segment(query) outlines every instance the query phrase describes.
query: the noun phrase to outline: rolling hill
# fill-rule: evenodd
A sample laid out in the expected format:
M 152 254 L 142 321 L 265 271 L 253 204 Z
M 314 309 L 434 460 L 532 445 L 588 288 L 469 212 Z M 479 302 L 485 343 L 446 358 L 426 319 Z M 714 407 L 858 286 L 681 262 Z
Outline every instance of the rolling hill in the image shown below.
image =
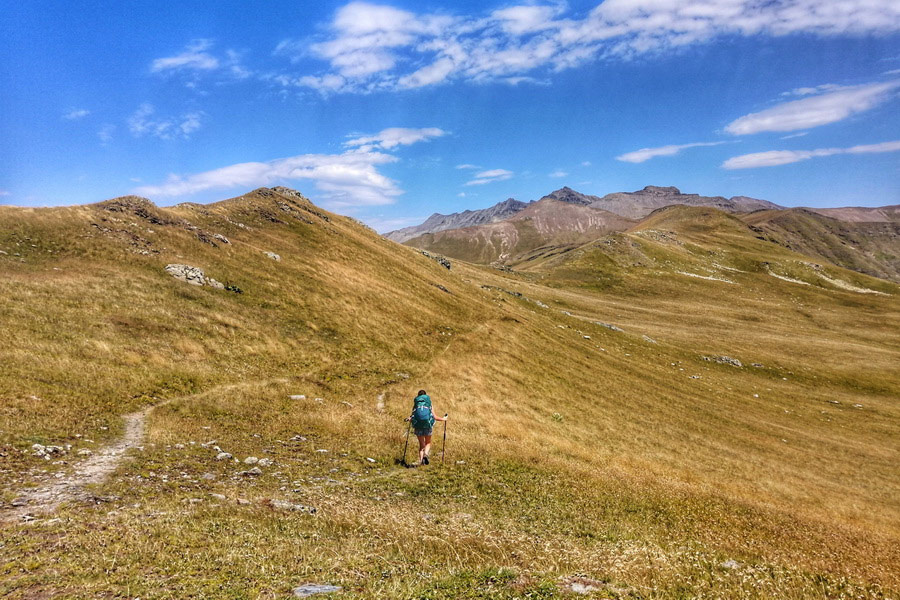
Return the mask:
M 498 224 L 491 240 L 519 235 L 507 272 L 457 259 L 449 269 L 415 249 L 389 241 L 354 220 L 321 210 L 293 189 L 263 188 L 219 203 L 161 208 L 131 196 L 86 206 L 40 209 L 0 207 L 0 537 L 4 554 L 0 594 L 12 598 L 127 597 L 285 597 L 307 582 L 341 586 L 334 598 L 564 598 L 587 591 L 597 597 L 642 598 L 729 597 L 893 597 L 900 591 L 900 482 L 897 475 L 899 286 L 810 258 L 761 238 L 739 216 L 708 207 L 677 206 L 658 210 L 639 222 L 573 203 L 542 199 Z M 437 411 L 450 413 L 445 460 L 416 470 L 399 467 L 411 398 L 420 387 L 431 393 Z M 51 509 L 34 505 L 35 492 L 69 476 L 132 428 L 138 413 L 146 428 L 108 475 Z M 528 235 L 555 239 L 555 247 L 533 246 Z

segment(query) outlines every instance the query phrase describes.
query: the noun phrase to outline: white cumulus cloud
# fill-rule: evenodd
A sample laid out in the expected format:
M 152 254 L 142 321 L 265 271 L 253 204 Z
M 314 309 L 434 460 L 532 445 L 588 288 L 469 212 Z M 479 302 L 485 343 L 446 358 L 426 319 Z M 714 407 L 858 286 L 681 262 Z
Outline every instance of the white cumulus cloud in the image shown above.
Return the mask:
M 138 194 L 149 196 L 187 196 L 208 190 L 256 187 L 304 180 L 313 182 L 327 204 L 333 207 L 373 206 L 393 203 L 396 197 L 404 193 L 396 182 L 378 171 L 378 166 L 397 162 L 399 158 L 377 149 L 393 149 L 444 135 L 444 131 L 437 128 L 388 128 L 375 135 L 354 138 L 344 144 L 350 149 L 340 154 L 305 154 L 264 162 L 245 162 L 189 175 L 172 175 L 162 184 L 141 186 L 133 191 Z
M 616 159 L 620 161 L 634 163 L 642 163 L 653 158 L 661 156 L 673 156 L 679 154 L 682 150 L 697 147 L 717 146 L 726 142 L 698 142 L 678 145 L 670 145 L 652 148 L 644 148 L 617 156 Z
M 478 185 L 482 185 L 498 181 L 510 179 L 514 174 L 513 172 L 503 169 L 493 169 L 479 172 L 475 174 L 473 179 L 465 183 L 466 186 Z
M 322 28 L 323 33 L 311 41 L 288 39 L 278 44 L 274 52 L 296 63 L 318 57 L 327 66 L 319 71 L 271 79 L 284 85 L 313 88 L 324 94 L 357 93 L 418 88 L 456 80 L 541 84 L 549 74 L 594 60 L 626 60 L 642 55 L 667 53 L 727 36 L 783 36 L 797 34 L 825 37 L 842 36 L 892 35 L 900 31 L 900 4 L 895 0 L 697 0 L 689 2 L 673 0 L 604 0 L 586 14 L 575 13 L 563 2 L 546 3 L 530 2 L 509 5 L 485 14 L 436 13 L 403 9 L 371 2 L 355 1 L 338 8 L 332 21 Z M 829 90 L 823 86 L 794 90 L 793 95 L 820 94 Z
M 814 158 L 845 154 L 861 154 L 895 152 L 900 150 L 900 141 L 891 141 L 869 145 L 859 145 L 847 148 L 830 148 L 810 150 L 777 150 L 747 154 L 730 158 L 720 166 L 729 170 L 776 166 L 799 162 Z
M 828 87 L 829 91 L 780 104 L 760 112 L 748 114 L 733 121 L 725 127 L 726 131 L 734 135 L 745 135 L 768 131 L 786 132 L 812 128 L 840 121 L 852 115 L 875 108 L 896 95 L 895 91 L 900 85 L 900 80 L 836 88 Z

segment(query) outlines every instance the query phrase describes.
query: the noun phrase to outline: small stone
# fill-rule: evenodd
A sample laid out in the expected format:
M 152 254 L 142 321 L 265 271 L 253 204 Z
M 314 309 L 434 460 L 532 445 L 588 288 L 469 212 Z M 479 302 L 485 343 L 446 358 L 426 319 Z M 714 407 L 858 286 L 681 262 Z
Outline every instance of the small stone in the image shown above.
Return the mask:
M 261 467 L 268 467 L 275 463 L 272 459 L 266 458 L 262 458 L 264 459 L 259 459 L 258 464 Z
M 858 409 L 862 409 L 863 407 L 863 405 L 861 404 L 854 404 L 853 407 Z
M 219 493 L 211 493 L 208 495 L 217 500 L 224 501 L 228 498 L 224 495 Z
M 321 453 L 327 453 L 330 451 L 326 449 L 317 449 L 316 452 Z
M 237 498 L 235 502 L 239 505 L 249 505 L 250 501 L 246 499 L 242 498 Z
M 219 452 L 216 457 L 216 460 L 227 460 L 232 458 L 232 454 L 225 452 Z
M 77 452 L 78 457 L 79 456 L 90 456 L 94 453 L 91 450 L 87 449 L 82 449 Z
M 201 477 L 201 479 L 206 480 L 212 480 L 216 479 L 216 475 L 212 473 L 206 472 L 208 473 L 204 473 Z
M 721 567 L 729 569 L 736 569 L 740 567 L 740 563 L 734 560 L 730 559 L 721 563 Z
M 295 395 L 290 395 L 288 399 L 298 401 L 301 400 L 305 400 L 306 396 L 302 394 L 297 394 Z
M 262 470 L 258 467 L 254 467 L 248 470 L 238 473 L 243 476 L 257 477 L 263 474 Z
M 202 503 L 202 499 L 198 498 L 189 498 L 191 499 L 187 499 L 186 502 L 192 504 L 197 504 Z
M 654 339 L 646 335 L 642 335 L 642 339 L 647 342 L 650 343 L 657 344 L 657 341 Z
M 299 442 L 307 441 L 307 438 L 299 434 L 294 436 L 291 439 L 291 441 L 301 441 Z
M 375 459 L 370 457 L 366 457 L 366 461 L 367 461 L 370 463 L 376 463 L 376 461 Z
M 15 507 L 19 507 L 24 506 L 28 504 L 28 500 L 25 498 L 16 498 L 11 502 L 11 506 Z
M 319 594 L 326 594 L 341 591 L 341 586 L 314 584 L 305 584 L 293 589 L 294 596 L 299 597 L 307 597 Z
M 318 397 L 314 399 L 315 402 L 319 404 L 324 404 L 324 399 Z
M 176 449 L 184 449 L 185 447 L 185 445 L 181 443 L 178 443 L 174 445 L 175 450 Z
M 269 258 L 277 262 L 281 262 L 281 256 L 273 252 L 265 251 L 265 255 Z
M 249 456 L 243 460 L 244 464 L 248 465 L 252 465 L 256 464 L 260 461 L 257 457 L 253 456 Z
M 351 408 L 353 407 L 353 404 L 349 402 L 345 401 L 342 401 L 341 404 Z

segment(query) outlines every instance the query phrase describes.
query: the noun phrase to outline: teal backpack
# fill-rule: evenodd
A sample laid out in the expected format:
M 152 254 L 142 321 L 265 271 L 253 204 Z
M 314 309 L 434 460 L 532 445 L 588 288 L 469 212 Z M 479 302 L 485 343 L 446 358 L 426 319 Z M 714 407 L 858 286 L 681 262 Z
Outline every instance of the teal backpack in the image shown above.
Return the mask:
M 434 421 L 430 397 L 427 395 L 420 395 L 415 398 L 414 405 L 411 417 L 411 422 L 415 430 L 429 429 L 433 427 Z

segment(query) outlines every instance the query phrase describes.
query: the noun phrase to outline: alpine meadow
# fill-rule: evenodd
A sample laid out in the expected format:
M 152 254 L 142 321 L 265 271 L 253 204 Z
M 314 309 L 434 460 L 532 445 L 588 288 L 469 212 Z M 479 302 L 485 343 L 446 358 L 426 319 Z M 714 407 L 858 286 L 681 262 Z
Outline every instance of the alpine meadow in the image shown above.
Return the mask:
M 12 600 L 535 600 L 900 600 L 900 4 L 895 0 L 355 0 L 187 1 L 32 0 L 3 3 L 0 18 L 0 597 Z

